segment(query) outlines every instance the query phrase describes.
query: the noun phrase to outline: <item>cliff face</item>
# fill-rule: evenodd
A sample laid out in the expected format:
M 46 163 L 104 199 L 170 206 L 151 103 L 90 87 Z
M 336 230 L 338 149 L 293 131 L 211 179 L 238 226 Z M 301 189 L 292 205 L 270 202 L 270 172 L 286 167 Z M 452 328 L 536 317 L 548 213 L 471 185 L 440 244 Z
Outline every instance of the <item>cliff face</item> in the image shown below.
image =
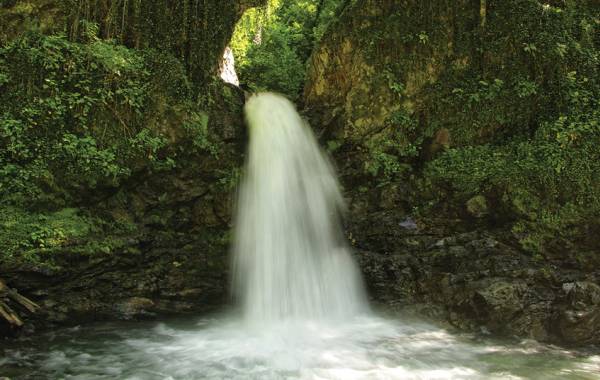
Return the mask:
M 554 5 L 533 1 L 376 1 L 360 0 L 347 6 L 337 23 L 332 26 L 312 56 L 304 96 L 306 106 L 327 133 L 357 142 L 392 135 L 389 130 L 396 129 L 405 137 L 404 145 L 418 145 L 444 128 L 449 135 L 441 139 L 454 146 L 492 142 L 501 135 L 516 134 L 520 128 L 533 127 L 540 122 L 542 112 L 557 114 L 563 105 L 560 100 L 540 90 L 554 91 L 561 81 L 560 76 L 578 68 L 590 75 L 596 73 L 587 62 L 564 62 L 570 54 L 568 44 L 574 40 L 582 44 L 593 44 L 596 33 L 593 25 L 599 6 L 581 2 L 579 10 L 588 14 L 586 32 L 572 30 L 566 15 L 575 11 L 559 1 Z M 490 87 L 489 93 L 485 93 L 466 86 Z M 549 38 L 553 33 L 564 33 L 560 38 Z M 539 23 L 529 21 L 530 16 L 537 16 Z M 521 88 L 511 88 L 519 79 Z M 528 82 L 532 87 L 529 93 L 525 87 Z
M 472 30 L 480 23 L 479 14 L 471 1 L 445 2 L 430 2 L 358 1 L 346 8 L 340 19 L 328 32 L 311 58 L 309 76 L 304 97 L 307 106 L 321 117 L 321 125 L 329 129 L 331 133 L 358 140 L 375 132 L 383 127 L 393 113 L 401 109 L 414 112 L 421 107 L 423 87 L 435 82 L 449 62 L 465 65 L 472 64 Z
M 593 2 L 481 1 L 386 1 L 358 0 L 349 3 L 312 54 L 304 97 L 307 115 L 336 160 L 350 204 L 348 228 L 375 300 L 445 319 L 457 327 L 576 343 L 599 342 L 596 332 L 600 303 L 591 300 L 583 310 L 573 300 L 586 292 L 597 294 L 599 247 L 593 237 L 598 229 L 597 193 L 600 184 L 592 171 L 579 171 L 575 166 L 596 160 L 596 150 L 579 143 L 571 146 L 558 141 L 558 135 L 578 132 L 565 120 L 584 120 L 591 134 L 579 141 L 600 136 L 589 116 L 597 103 L 577 103 L 581 93 L 597 94 L 598 5 Z M 571 187 L 575 176 L 588 184 L 576 189 Z
M 246 8 L 264 2 L 260 1 L 18 1 L 0 2 L 0 96 L 2 100 L 0 124 L 0 169 L 2 173 L 0 208 L 3 221 L 0 230 L 0 278 L 42 307 L 35 316 L 12 305 L 25 318 L 25 330 L 53 323 L 73 323 L 79 320 L 106 318 L 132 318 L 162 313 L 202 310 L 226 303 L 228 250 L 232 197 L 246 143 L 242 114 L 244 95 L 241 90 L 218 80 L 219 63 L 236 22 Z M 9 332 L 12 328 L 0 321 L 0 331 Z

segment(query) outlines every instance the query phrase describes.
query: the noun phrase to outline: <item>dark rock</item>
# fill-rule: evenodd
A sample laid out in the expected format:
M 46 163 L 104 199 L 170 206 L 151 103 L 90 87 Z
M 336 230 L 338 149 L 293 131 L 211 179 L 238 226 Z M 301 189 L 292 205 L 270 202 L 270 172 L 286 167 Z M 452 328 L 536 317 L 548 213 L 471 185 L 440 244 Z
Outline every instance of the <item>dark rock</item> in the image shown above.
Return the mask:
M 479 283 L 469 284 L 475 289 L 471 300 L 475 319 L 482 321 L 490 331 L 500 331 L 524 309 L 524 295 L 527 287 L 525 283 L 521 281 L 506 281 L 502 279 L 492 278 Z
M 155 305 L 153 301 L 147 298 L 141 297 L 132 297 L 115 304 L 115 311 L 118 315 L 119 318 L 126 319 L 132 319 L 149 315 L 153 315 L 151 312 Z
M 399 223 L 399 226 L 406 229 L 411 230 L 415 230 L 419 227 L 418 226 L 414 220 L 410 217 L 407 217 L 405 220 Z
M 561 269 L 535 260 L 502 241 L 503 237 L 491 231 L 485 232 L 473 231 L 446 236 L 439 236 L 440 229 L 432 225 L 418 230 L 402 229 L 390 214 L 378 212 L 361 217 L 353 217 L 354 222 L 349 227 L 356 238 L 357 254 L 372 299 L 393 309 L 446 321 L 456 328 L 502 335 L 526 337 L 545 341 L 579 345 L 600 343 L 600 288 L 595 281 L 564 281 L 563 279 L 583 278 L 583 272 Z M 363 251 L 362 247 L 375 248 Z
M 567 310 L 561 311 L 558 318 L 557 327 L 559 333 L 564 341 L 575 344 L 588 343 L 597 343 L 600 336 L 600 308 L 596 307 L 586 311 L 580 310 Z
M 566 302 L 557 312 L 557 316 L 555 322 L 556 328 L 562 339 L 569 343 L 577 344 L 584 343 L 597 343 L 600 339 L 600 287 L 595 283 L 585 281 L 581 282 L 567 283 L 563 284 L 562 289 L 566 294 L 565 300 Z

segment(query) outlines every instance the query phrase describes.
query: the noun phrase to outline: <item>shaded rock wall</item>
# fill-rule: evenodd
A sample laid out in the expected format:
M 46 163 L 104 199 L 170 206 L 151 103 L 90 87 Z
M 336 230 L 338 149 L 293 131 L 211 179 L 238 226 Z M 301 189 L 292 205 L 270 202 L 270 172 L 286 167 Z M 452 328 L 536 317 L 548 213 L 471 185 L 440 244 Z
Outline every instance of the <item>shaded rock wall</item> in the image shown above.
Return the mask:
M 403 138 L 401 145 L 426 146 L 437 138 L 438 145 L 446 147 L 493 142 L 508 135 L 521 132 L 565 108 L 555 96 L 565 73 L 573 69 L 594 76 L 596 71 L 573 58 L 564 63 L 553 50 L 556 44 L 567 44 L 578 38 L 580 43 L 594 43 L 594 27 L 589 27 L 590 35 L 569 29 L 563 15 L 569 11 L 565 2 L 546 3 L 528 0 L 494 1 L 467 0 L 453 1 L 386 1 L 358 0 L 347 5 L 338 21 L 331 26 L 310 59 L 308 77 L 304 92 L 304 101 L 316 124 L 328 138 L 365 146 L 372 140 Z M 576 5 L 591 15 L 598 15 L 598 4 L 581 2 Z M 537 92 L 527 93 L 513 88 L 520 82 L 537 86 Z M 430 159 L 433 152 L 424 151 L 419 159 Z M 551 36 L 564 33 L 564 40 L 554 41 Z M 532 17 L 538 18 L 540 22 L 531 22 Z
M 176 157 L 177 164 L 173 169 L 154 172 L 141 163 L 130 177 L 117 187 L 82 189 L 74 207 L 101 220 L 98 239 L 110 244 L 91 245 L 89 240 L 74 240 L 40 259 L 40 263 L 1 260 L 0 277 L 12 288 L 31 298 L 42 307 L 35 316 L 22 309 L 26 331 L 56 323 L 74 324 L 80 321 L 108 318 L 131 318 L 208 309 L 227 302 L 228 245 L 234 192 L 245 146 L 245 133 L 242 115 L 244 95 L 239 88 L 222 83 L 218 78 L 219 63 L 236 22 L 247 7 L 259 5 L 265 1 L 23 1 L 0 1 L 0 40 L 8 41 L 28 30 L 68 34 L 72 40 L 85 42 L 90 38 L 115 39 L 131 48 L 153 48 L 183 64 L 193 88 L 190 98 L 178 99 L 185 90 L 176 86 L 187 83 L 166 83 L 152 94 L 145 115 L 148 127 L 168 137 L 169 143 L 163 154 Z M 206 141 L 192 142 L 184 126 L 191 114 L 202 119 L 194 124 L 206 126 Z M 178 72 L 156 72 L 158 85 L 173 78 L 181 79 Z M 102 226 L 127 224 L 131 228 L 112 235 Z M 10 327 L 0 321 L 0 332 L 10 333 Z M 156 66 L 180 68 L 167 62 Z M 106 119 L 107 127 L 120 121 Z
M 369 137 L 385 128 L 391 115 L 402 108 L 414 113 L 420 111 L 423 101 L 423 89 L 437 79 L 449 64 L 464 65 L 474 64 L 473 30 L 480 24 L 479 1 L 441 1 L 437 2 L 407 1 L 375 1 L 363 0 L 346 7 L 339 21 L 332 26 L 311 58 L 309 74 L 304 96 L 305 104 L 314 114 L 319 126 L 327 129 L 328 134 L 341 137 L 356 142 Z
M 451 325 L 460 329 L 507 336 L 525 337 L 545 341 L 576 345 L 597 343 L 600 311 L 597 280 L 600 272 L 583 273 L 576 262 L 560 261 L 550 263 L 536 260 L 508 243 L 504 232 L 495 230 L 473 230 L 459 220 L 427 220 L 428 225 L 407 223 L 407 218 L 390 211 L 377 213 L 361 218 L 357 216 L 348 228 L 354 239 L 357 255 L 367 282 L 371 296 L 374 301 L 399 310 L 407 311 L 436 320 L 446 321 Z
M 433 209 L 427 201 L 439 188 L 424 186 L 423 167 L 447 148 L 490 143 L 499 144 L 510 135 L 526 135 L 542 122 L 565 109 L 551 94 L 556 94 L 565 70 L 576 68 L 593 76 L 593 68 L 571 61 L 558 65 L 531 52 L 533 38 L 538 50 L 549 32 L 558 34 L 565 8 L 565 2 L 542 3 L 533 1 L 389 1 L 357 0 L 348 4 L 337 22 L 332 25 L 311 57 L 304 101 L 311 123 L 334 155 L 349 204 L 348 233 L 355 246 L 374 301 L 409 309 L 444 320 L 460 328 L 574 344 L 598 343 L 598 302 L 593 300 L 600 277 L 591 254 L 587 263 L 576 258 L 576 252 L 559 252 L 551 258 L 536 257 L 524 251 L 501 217 L 494 216 L 486 197 L 476 196 L 467 202 L 458 203 L 449 197 Z M 522 96 L 514 92 L 519 80 L 536 83 L 539 93 Z M 461 88 L 473 87 L 473 99 L 462 97 Z M 597 4 L 581 4 L 597 15 Z M 384 178 L 386 163 L 396 174 Z M 532 23 L 530 13 L 537 14 L 543 21 Z M 378 161 L 381 167 L 372 172 L 372 161 Z M 484 95 L 496 91 L 495 86 L 499 89 L 487 101 Z M 579 292 L 586 302 L 575 301 Z
M 59 6 L 60 2 L 55 0 L 45 0 L 29 1 L 11 0 L 0 2 L 0 42 L 9 41 L 19 35 L 24 31 L 31 28 L 46 33 L 51 33 L 55 31 L 61 31 L 65 26 L 63 9 Z

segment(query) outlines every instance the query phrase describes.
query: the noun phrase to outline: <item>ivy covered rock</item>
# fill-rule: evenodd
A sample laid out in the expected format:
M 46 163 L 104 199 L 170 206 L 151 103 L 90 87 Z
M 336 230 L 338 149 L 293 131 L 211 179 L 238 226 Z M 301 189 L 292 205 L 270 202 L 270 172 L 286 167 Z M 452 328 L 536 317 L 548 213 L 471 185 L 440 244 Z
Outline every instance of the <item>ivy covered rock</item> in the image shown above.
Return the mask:
M 12 29 L 2 29 L 0 61 L 0 278 L 41 306 L 37 314 L 22 313 L 27 330 L 53 323 L 62 324 L 102 318 L 140 318 L 154 315 L 209 309 L 225 301 L 232 197 L 246 141 L 242 113 L 244 94 L 240 89 L 221 82 L 217 76 L 218 65 L 227 41 L 244 9 L 260 2 L 248 1 L 208 2 L 121 1 L 93 3 L 85 1 L 47 2 L 10 1 L 0 3 L 0 20 L 12 20 Z
M 421 309 L 423 313 L 443 319 L 460 328 L 581 344 L 595 342 L 596 306 L 590 302 L 578 309 L 565 298 L 561 286 L 569 282 L 600 283 L 600 240 L 600 151 L 596 145 L 600 138 L 599 5 L 591 1 L 576 2 L 523 0 L 451 1 L 387 1 L 359 0 L 346 3 L 337 21 L 331 25 L 312 54 L 304 94 L 307 115 L 337 163 L 349 203 L 349 227 L 374 299 L 390 305 Z M 406 220 L 413 220 L 416 229 L 406 229 Z
M 487 199 L 486 221 L 511 229 L 523 248 L 533 254 L 560 255 L 566 250 L 592 256 L 600 247 L 594 237 L 599 229 L 600 195 L 600 154 L 593 141 L 600 139 L 599 108 L 600 89 L 598 23 L 599 8 L 595 2 L 541 2 L 534 0 L 488 1 L 423 1 L 383 2 L 359 0 L 348 4 L 312 55 L 304 97 L 308 114 L 339 162 L 348 184 L 374 183 L 384 197 L 388 187 L 401 183 L 403 195 L 397 207 L 412 207 L 429 216 L 442 213 L 465 217 L 465 204 L 479 195 Z

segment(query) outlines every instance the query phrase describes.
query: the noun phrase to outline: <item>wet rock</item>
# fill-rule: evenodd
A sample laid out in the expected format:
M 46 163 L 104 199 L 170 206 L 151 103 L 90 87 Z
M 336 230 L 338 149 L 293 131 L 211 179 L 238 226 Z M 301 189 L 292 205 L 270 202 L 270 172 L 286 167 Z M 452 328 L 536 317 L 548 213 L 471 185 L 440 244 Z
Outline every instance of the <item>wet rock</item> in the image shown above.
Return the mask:
M 567 342 L 576 344 L 585 343 L 595 343 L 600 341 L 600 285 L 590 282 L 563 283 L 562 290 L 566 292 L 566 303 L 557 313 L 556 324 L 556 328 L 561 337 Z
M 221 223 L 215 212 L 213 205 L 212 199 L 208 198 L 204 198 L 199 200 L 194 204 L 192 214 L 193 218 L 196 223 L 203 221 L 209 226 L 217 226 Z
M 472 299 L 473 310 L 475 314 L 475 318 L 483 322 L 490 331 L 497 331 L 501 330 L 518 314 L 523 310 L 524 306 L 523 297 L 526 290 L 526 284 L 521 281 L 510 282 L 500 279 L 490 279 L 485 281 L 486 285 L 480 284 L 471 284 L 476 288 L 482 287 L 474 292 Z
M 152 315 L 151 310 L 153 310 L 155 303 L 151 300 L 147 298 L 141 297 L 131 297 L 115 305 L 115 310 L 120 318 L 127 319 L 132 319 L 144 316 Z
M 51 299 L 47 299 L 42 302 L 42 310 L 45 314 L 45 320 L 49 322 L 55 323 L 59 323 L 67 321 L 68 319 L 67 313 L 69 312 L 69 308 L 67 306 L 63 305 L 56 301 Z
M 162 299 L 164 300 L 159 300 L 156 304 L 156 309 L 164 313 L 173 314 L 187 313 L 192 312 L 197 309 L 196 303 L 189 301 L 166 300 Z
M 179 299 L 186 299 L 191 300 L 199 298 L 204 292 L 202 289 L 196 288 L 191 288 L 189 289 L 185 289 L 180 291 L 172 292 L 164 292 L 160 295 L 166 298 Z
M 566 293 L 570 304 L 576 307 L 584 307 L 590 305 L 596 305 L 600 304 L 600 286 L 595 283 L 587 281 L 580 282 L 566 283 L 561 286 Z
M 600 343 L 600 288 L 595 281 L 575 281 L 584 275 L 579 271 L 563 269 L 559 266 L 534 260 L 504 241 L 502 237 L 491 232 L 471 231 L 443 236 L 444 229 L 432 225 L 431 221 L 422 229 L 413 230 L 399 227 L 404 218 L 395 218 L 385 213 L 374 213 L 366 217 L 358 218 L 351 227 L 358 251 L 357 255 L 371 296 L 375 302 L 382 303 L 391 308 L 446 321 L 456 328 L 499 335 L 531 338 L 543 341 L 576 345 Z
M 380 200 L 379 204 L 381 208 L 385 209 L 393 207 L 400 201 L 401 197 L 400 189 L 398 185 L 392 184 L 382 188 L 379 195 Z
M 399 223 L 399 226 L 406 229 L 411 230 L 415 230 L 419 227 L 418 226 L 414 220 L 411 217 L 407 217 L 406 219 Z
M 565 310 L 559 313 L 557 328 L 563 340 L 569 343 L 579 344 L 584 343 L 597 343 L 600 335 L 600 308 L 596 307 L 586 311 L 580 310 Z

